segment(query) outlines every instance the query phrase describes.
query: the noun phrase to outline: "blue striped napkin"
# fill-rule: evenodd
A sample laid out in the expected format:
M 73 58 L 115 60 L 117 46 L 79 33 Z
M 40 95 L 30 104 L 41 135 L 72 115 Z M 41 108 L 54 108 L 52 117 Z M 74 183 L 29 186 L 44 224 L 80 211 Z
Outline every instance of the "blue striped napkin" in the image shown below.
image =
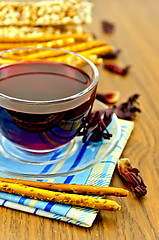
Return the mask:
M 37 200 L 32 199 L 8 193 L 0 192 L 0 205 L 6 207 L 26 212 L 45 217 L 67 222 L 70 223 L 85 227 L 91 227 L 95 218 L 96 218 L 98 211 L 93 209 L 88 208 L 74 207 L 67 205 Z M 116 146 L 109 156 L 104 159 L 100 162 L 95 165 L 90 169 L 84 170 L 78 173 L 63 177 L 57 177 L 47 180 L 51 182 L 85 184 L 90 184 L 102 186 L 108 186 L 110 182 L 117 162 L 129 138 L 134 126 L 134 122 L 123 120 L 119 120 L 121 128 L 121 135 L 119 140 Z M 90 156 L 85 153 L 82 157 L 85 158 Z M 104 151 L 101 142 L 100 148 Z

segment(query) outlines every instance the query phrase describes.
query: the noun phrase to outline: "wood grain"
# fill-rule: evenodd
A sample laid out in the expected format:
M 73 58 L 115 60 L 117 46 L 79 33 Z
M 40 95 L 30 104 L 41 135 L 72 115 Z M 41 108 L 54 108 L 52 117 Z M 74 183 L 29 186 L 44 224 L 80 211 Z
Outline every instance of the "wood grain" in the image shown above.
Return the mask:
M 139 201 L 131 192 L 127 199 L 120 198 L 118 202 L 123 207 L 120 212 L 111 213 L 111 212 L 100 211 L 92 227 L 88 229 L 66 223 L 48 219 L 17 211 L 0 207 L 0 221 L 1 229 L 0 240 L 34 240 L 49 240 L 54 239 L 58 240 L 62 239 L 77 240 L 81 239 L 86 240 L 106 239 L 125 240 L 135 240 L 141 239 L 152 240 L 159 239 L 159 150 L 158 146 L 159 134 L 158 126 L 159 114 L 159 16 L 159 0 L 144 0 L 146 1 L 136 0 L 131 1 L 123 0 L 97 0 L 91 0 L 95 5 L 93 12 L 93 23 L 88 29 L 94 32 L 99 39 L 106 40 L 117 48 L 121 48 L 122 52 L 119 57 L 115 62 L 122 66 L 130 64 L 132 67 L 129 75 L 123 78 L 117 75 L 111 74 L 99 67 L 100 75 L 100 81 L 97 92 L 120 91 L 121 93 L 120 103 L 124 101 L 131 95 L 135 93 L 139 93 L 142 112 L 135 120 L 135 128 L 129 141 L 122 155 L 129 158 L 133 166 L 139 168 L 140 171 L 148 188 L 148 195 Z M 103 34 L 101 28 L 101 20 L 108 20 L 114 22 L 116 31 L 112 34 Z M 111 182 L 111 186 L 129 188 L 121 181 L 116 171 Z

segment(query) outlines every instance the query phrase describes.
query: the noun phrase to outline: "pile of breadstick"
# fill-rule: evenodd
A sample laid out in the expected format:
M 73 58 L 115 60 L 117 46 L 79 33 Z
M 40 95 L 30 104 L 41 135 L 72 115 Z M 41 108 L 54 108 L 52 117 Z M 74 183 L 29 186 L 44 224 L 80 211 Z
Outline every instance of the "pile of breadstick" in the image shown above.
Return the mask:
M 124 189 L 120 188 L 108 187 L 104 187 L 89 185 L 66 184 L 60 183 L 55 183 L 43 182 L 23 180 L 19 179 L 5 178 L 0 178 L 0 191 L 11 193 L 35 199 L 40 200 L 55 202 L 63 204 L 67 204 L 75 206 L 87 207 L 100 210 L 116 211 L 121 209 L 121 206 L 117 202 L 105 198 L 106 195 L 125 197 L 128 195 L 128 191 Z
M 70 35 L 66 34 L 62 34 L 57 37 L 56 35 L 52 37 L 49 41 L 45 41 L 41 42 L 36 39 L 36 41 L 29 42 L 25 41 L 26 39 L 22 42 L 1 42 L 0 47 L 1 52 L 8 49 L 12 49 L 18 47 L 18 48 L 33 47 L 41 48 L 43 47 L 56 48 L 65 50 L 77 53 L 91 60 L 95 65 L 101 64 L 103 61 L 102 56 L 111 51 L 112 51 L 112 47 L 108 45 L 106 41 L 100 40 L 92 40 L 90 34 L 86 33 L 82 34 L 72 34 Z M 70 54 L 65 53 L 65 52 L 49 50 L 41 50 L 36 49 L 28 50 L 24 49 L 15 54 L 13 51 L 7 54 L 2 54 L 0 57 L 0 65 L 4 64 L 13 63 L 19 61 L 30 61 L 39 60 L 48 61 L 63 62 L 68 64 L 72 64 L 75 66 L 80 66 L 86 63 L 85 61 Z
M 35 47 L 40 48 L 44 47 L 53 48 L 58 48 L 77 53 L 91 60 L 96 65 L 103 63 L 102 55 L 112 51 L 112 47 L 106 41 L 93 39 L 92 35 L 84 29 L 85 24 L 91 23 L 92 17 L 91 12 L 93 4 L 85 0 L 58 0 L 54 1 L 23 2 L 0 2 L 0 52 L 11 49 L 31 47 Z M 33 60 L 54 61 L 67 63 L 76 66 L 80 66 L 86 63 L 82 59 L 78 59 L 69 54 L 50 50 L 46 51 L 36 50 L 35 49 L 29 51 L 25 50 L 15 54 L 13 53 L 2 55 L 0 57 L 0 65 L 17 62 L 18 61 L 29 61 Z

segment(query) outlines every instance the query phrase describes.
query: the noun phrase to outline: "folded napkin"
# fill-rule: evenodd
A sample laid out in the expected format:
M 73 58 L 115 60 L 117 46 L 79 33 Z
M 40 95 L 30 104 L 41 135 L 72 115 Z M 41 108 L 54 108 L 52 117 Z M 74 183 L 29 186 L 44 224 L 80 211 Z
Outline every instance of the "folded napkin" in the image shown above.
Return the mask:
M 88 208 L 74 207 L 67 205 L 50 202 L 43 201 L 27 198 L 13 194 L 6 193 L 4 192 L 0 192 L 0 205 L 6 207 L 26 212 L 45 217 L 67 222 L 70 223 L 85 227 L 91 227 L 97 215 L 98 211 L 93 209 Z M 104 159 L 100 162 L 95 165 L 91 168 L 72 175 L 67 176 L 63 177 L 57 177 L 53 179 L 49 179 L 49 181 L 56 183 L 56 182 L 67 183 L 86 184 L 90 184 L 102 186 L 109 186 L 116 164 L 129 138 L 134 126 L 134 122 L 123 120 L 119 120 L 121 128 L 121 135 L 119 140 L 116 146 L 109 156 Z M 100 149 L 104 150 L 100 142 Z M 81 157 L 85 158 L 86 154 Z

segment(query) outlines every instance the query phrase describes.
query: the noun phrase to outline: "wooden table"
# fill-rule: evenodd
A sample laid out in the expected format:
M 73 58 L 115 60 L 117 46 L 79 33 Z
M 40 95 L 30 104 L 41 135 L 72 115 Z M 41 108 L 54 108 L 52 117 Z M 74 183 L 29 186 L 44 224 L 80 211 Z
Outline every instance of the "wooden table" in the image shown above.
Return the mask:
M 127 145 L 122 155 L 129 158 L 133 166 L 139 169 L 143 177 L 148 190 L 148 194 L 140 200 L 136 198 L 132 192 L 131 192 L 127 199 L 123 198 L 118 200 L 122 207 L 121 211 L 113 213 L 112 212 L 100 211 L 92 227 L 87 229 L 66 223 L 37 216 L 1 207 L 0 210 L 0 240 L 34 240 L 73 239 L 92 240 L 98 239 L 102 240 L 106 239 L 121 240 L 126 239 L 130 240 L 143 239 L 149 240 L 159 239 L 159 162 L 159 150 L 158 146 L 159 134 L 158 125 L 159 113 L 159 109 L 158 105 L 159 101 L 159 8 L 159 0 L 144 0 L 146 1 L 136 0 L 131 1 L 123 0 L 92 0 L 95 6 L 93 12 L 93 24 L 89 26 L 89 29 L 94 32 L 99 39 L 105 39 L 116 48 L 122 49 L 119 59 L 114 61 L 122 67 L 128 64 L 132 65 L 130 73 L 124 78 L 114 74 L 109 73 L 102 68 L 104 67 L 99 67 L 100 75 L 100 80 L 98 92 L 120 91 L 121 95 L 120 102 L 126 101 L 128 97 L 135 93 L 141 94 L 139 100 L 142 112 L 135 120 L 135 128 Z M 101 28 L 101 20 L 109 20 L 115 24 L 115 30 L 113 34 L 103 34 Z M 116 170 L 110 186 L 126 187 L 119 177 Z

